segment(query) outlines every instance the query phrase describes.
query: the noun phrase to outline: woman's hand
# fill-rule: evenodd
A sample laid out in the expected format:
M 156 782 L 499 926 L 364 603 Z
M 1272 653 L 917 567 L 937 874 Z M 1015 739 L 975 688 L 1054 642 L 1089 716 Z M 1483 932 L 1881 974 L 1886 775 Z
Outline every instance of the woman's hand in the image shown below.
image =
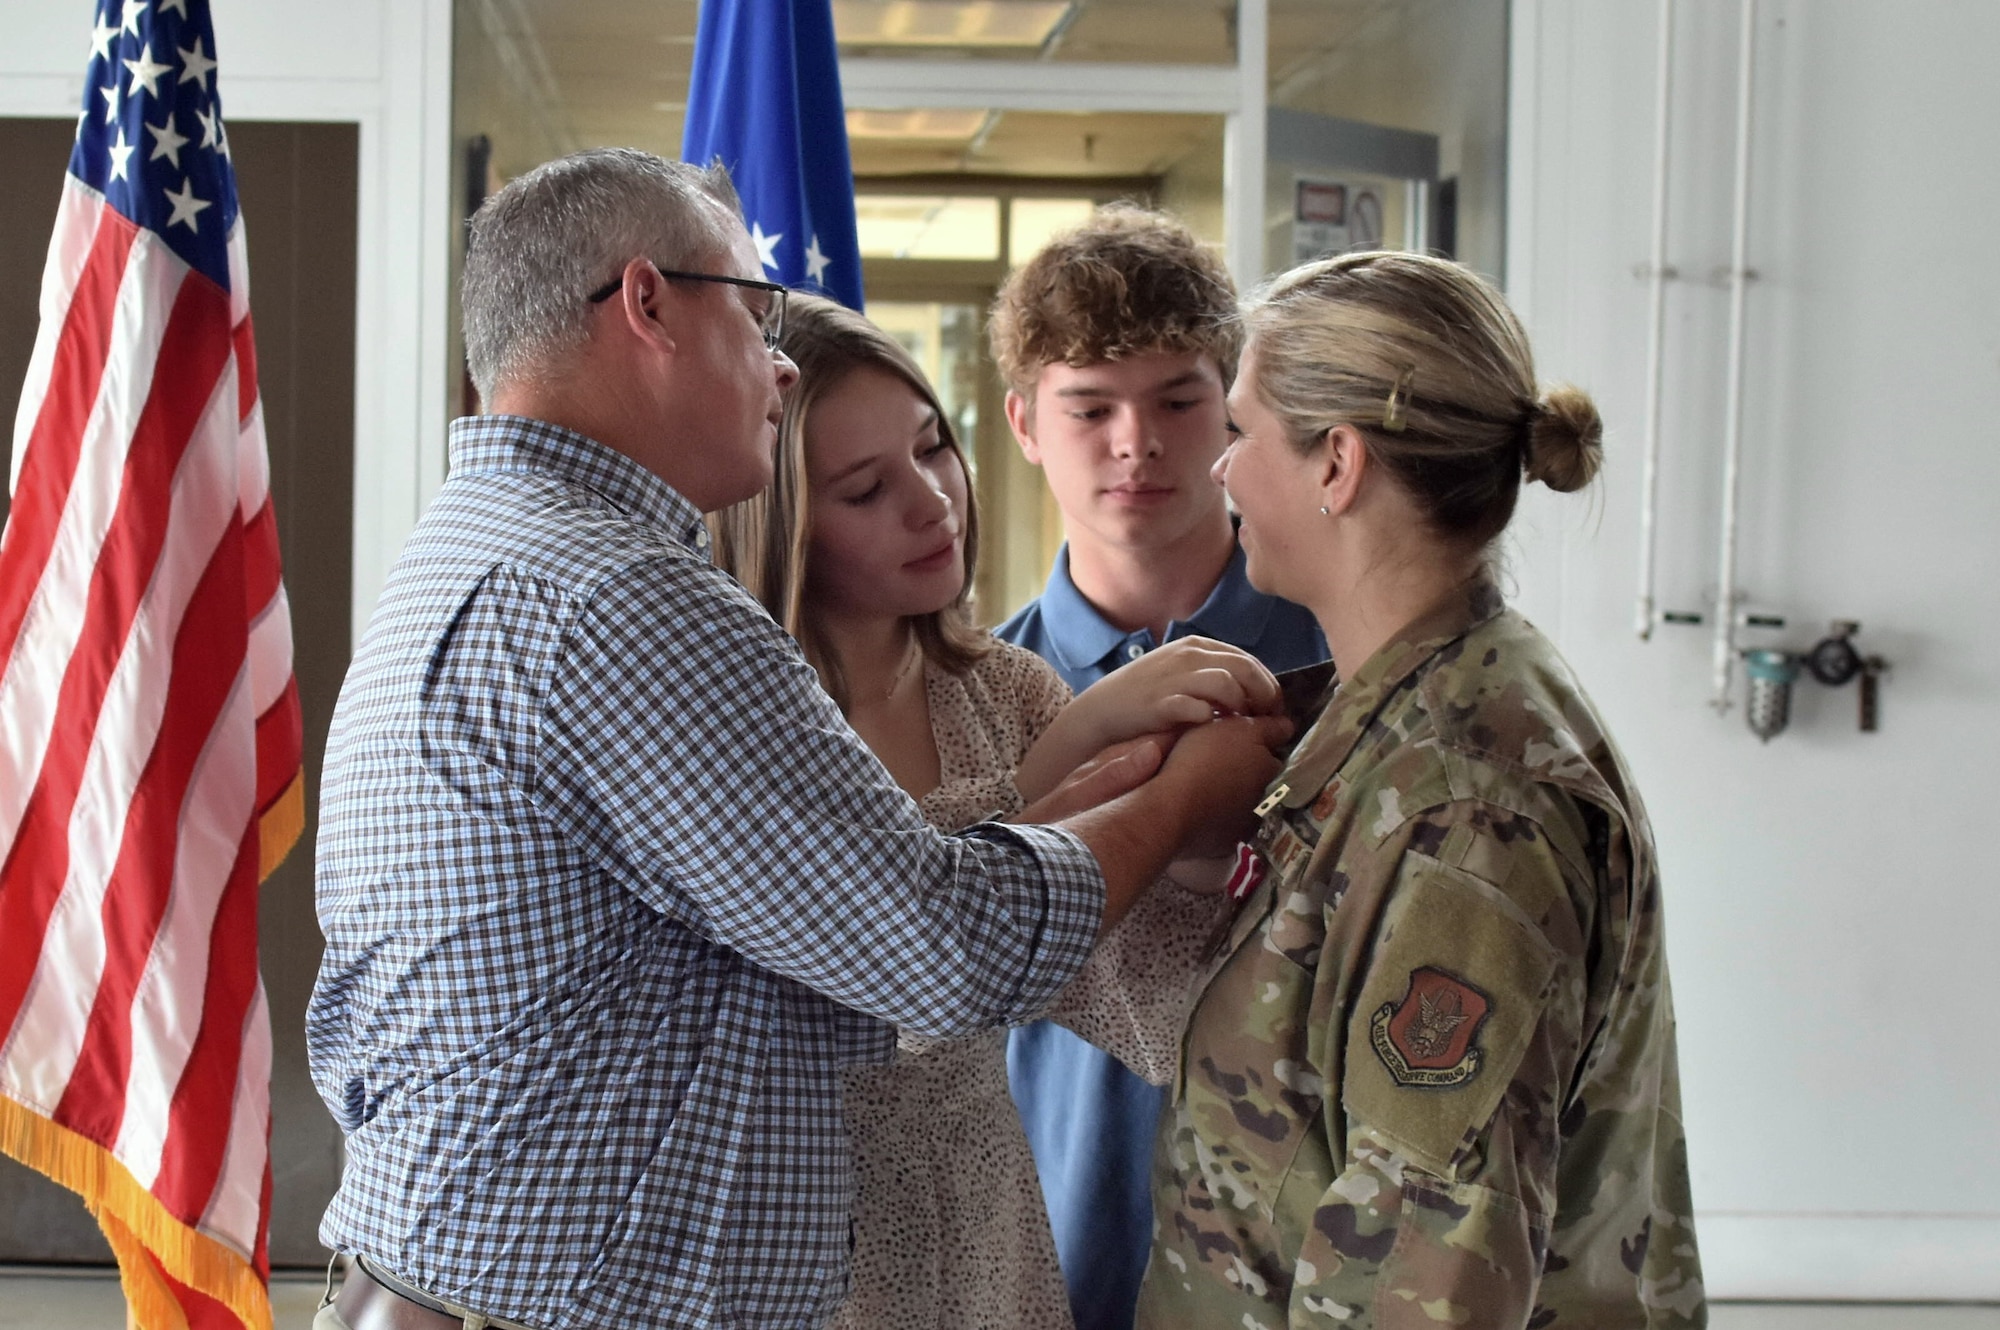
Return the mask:
M 1212 639 L 1189 636 L 1170 643 L 1109 674 L 1071 702 L 1031 748 L 1016 773 L 1016 785 L 1026 801 L 1036 800 L 1088 757 L 1112 745 L 1143 735 L 1181 730 L 1221 715 L 1274 715 L 1281 706 L 1279 686 L 1269 670 L 1245 652 Z
M 1169 864 L 1164 875 L 1167 880 L 1190 894 L 1209 896 L 1220 896 L 1228 885 L 1237 863 L 1236 854 L 1232 853 L 1219 856 L 1183 857 Z

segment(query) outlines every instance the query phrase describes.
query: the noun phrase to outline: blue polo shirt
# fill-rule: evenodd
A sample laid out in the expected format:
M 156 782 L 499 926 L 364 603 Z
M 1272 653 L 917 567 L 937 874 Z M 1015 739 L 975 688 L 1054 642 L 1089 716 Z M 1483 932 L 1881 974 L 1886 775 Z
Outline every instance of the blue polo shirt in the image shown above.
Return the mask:
M 1152 1219 L 1150 1169 L 1157 1123 L 1168 1101 L 1168 1089 L 1149 1085 L 1114 1058 L 1053 1023 L 1040 1022 L 1012 1031 L 1008 1048 L 1009 1083 L 1034 1154 L 1078 1330 L 1130 1330 L 1151 1243 Z M 1106 620 L 1071 581 L 1066 544 L 1059 553 L 1044 592 L 995 630 L 996 636 L 1042 655 L 1076 693 L 1159 644 L 1149 628 L 1128 632 Z M 1315 619 L 1300 605 L 1258 592 L 1248 581 L 1240 545 L 1207 600 L 1186 620 L 1169 623 L 1165 640 L 1199 634 L 1241 647 L 1276 672 L 1322 662 L 1330 653 Z

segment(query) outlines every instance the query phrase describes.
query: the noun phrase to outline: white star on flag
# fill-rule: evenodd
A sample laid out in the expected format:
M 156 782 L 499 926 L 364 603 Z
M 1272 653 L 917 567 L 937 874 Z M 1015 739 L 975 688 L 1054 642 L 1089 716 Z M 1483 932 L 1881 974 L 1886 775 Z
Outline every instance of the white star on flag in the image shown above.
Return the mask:
M 178 82 L 194 81 L 205 90 L 208 73 L 216 68 L 216 61 L 206 56 L 201 38 L 198 34 L 192 50 L 176 48 L 185 65 Z
M 159 8 L 162 13 L 171 11 L 177 12 L 184 21 L 189 18 L 186 6 L 186 0 L 161 0 Z
M 813 233 L 806 253 L 806 276 L 809 281 L 824 286 L 824 274 L 830 260 L 819 248 L 817 234 Z
M 219 112 L 202 110 L 197 108 L 195 114 L 203 129 L 203 136 L 199 146 L 203 148 L 217 147 L 219 140 Z
M 112 44 L 116 41 L 121 29 L 116 26 L 100 24 L 93 28 L 92 42 L 95 59 L 109 61 Z
M 137 61 L 127 59 L 122 62 L 131 73 L 133 90 L 143 83 L 148 95 L 155 97 L 159 95 L 157 85 L 160 76 L 171 70 L 171 65 L 154 61 L 148 46 L 142 49 L 142 59 Z
M 139 32 L 139 20 L 145 14 L 148 7 L 148 0 L 123 0 L 123 15 L 119 31 L 129 30 L 136 36 Z
M 119 119 L 120 105 L 120 96 L 115 83 L 101 87 L 97 90 L 106 102 L 105 117 L 105 123 L 114 123 Z
M 190 182 L 184 178 L 182 191 L 178 194 L 170 190 L 163 190 L 165 196 L 174 207 L 167 225 L 184 224 L 192 231 L 197 231 L 196 218 L 201 211 L 212 206 L 212 202 L 194 197 Z
M 762 231 L 760 223 L 752 222 L 752 238 L 757 250 L 761 264 L 764 268 L 775 271 L 779 266 L 775 256 L 775 247 L 783 238 L 783 233 L 766 236 Z
M 172 112 L 168 111 L 164 126 L 145 125 L 146 130 L 155 136 L 155 146 L 148 160 L 153 161 L 166 156 L 174 167 L 179 168 L 178 152 L 189 140 L 177 132 Z
M 129 158 L 136 148 L 126 142 L 123 128 L 120 127 L 116 142 L 107 149 L 112 163 L 111 180 L 128 179 L 128 170 Z

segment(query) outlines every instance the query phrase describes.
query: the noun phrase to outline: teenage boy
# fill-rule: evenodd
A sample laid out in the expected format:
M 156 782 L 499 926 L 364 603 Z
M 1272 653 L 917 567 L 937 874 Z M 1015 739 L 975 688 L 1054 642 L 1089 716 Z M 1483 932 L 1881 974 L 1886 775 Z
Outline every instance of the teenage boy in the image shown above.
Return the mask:
M 1011 276 L 997 299 L 989 328 L 995 358 L 1007 383 L 1007 419 L 1027 459 L 1041 468 L 1064 519 L 1066 539 L 1043 593 L 995 631 L 1044 657 L 1076 692 L 1166 641 L 1195 633 L 1240 646 L 1277 672 L 1323 661 L 1328 647 L 1313 618 L 1301 607 L 1252 588 L 1223 492 L 1208 474 L 1229 440 L 1225 398 L 1241 346 L 1234 285 L 1218 257 L 1173 216 L 1118 204 L 1057 238 Z M 1008 1044 L 1010 1081 L 1035 1157 L 1078 1330 L 1129 1330 L 1151 1242 L 1150 1168 L 1155 1130 L 1168 1095 L 1052 1022 L 1015 1029 Z

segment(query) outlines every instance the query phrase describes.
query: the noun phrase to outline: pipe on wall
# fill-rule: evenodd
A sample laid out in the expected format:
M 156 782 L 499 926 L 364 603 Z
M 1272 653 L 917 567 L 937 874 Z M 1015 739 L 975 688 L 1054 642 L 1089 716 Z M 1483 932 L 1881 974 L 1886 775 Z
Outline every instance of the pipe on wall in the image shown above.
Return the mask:
M 1727 710 L 1735 660 L 1738 594 L 1735 585 L 1740 519 L 1740 493 L 1747 287 L 1751 276 L 1747 263 L 1756 0 L 1742 0 L 1739 40 L 1738 107 L 1730 273 L 1729 343 L 1721 517 L 1721 541 L 1713 620 L 1711 705 L 1719 711 Z
M 1672 272 L 1666 265 L 1669 165 L 1669 131 L 1673 53 L 1674 0 L 1658 0 L 1658 53 L 1654 143 L 1652 248 L 1646 275 L 1649 289 L 1649 334 L 1647 368 L 1645 430 L 1642 453 L 1639 584 L 1634 627 L 1640 640 L 1649 640 L 1659 617 L 1655 598 L 1659 467 L 1665 343 L 1665 291 Z

